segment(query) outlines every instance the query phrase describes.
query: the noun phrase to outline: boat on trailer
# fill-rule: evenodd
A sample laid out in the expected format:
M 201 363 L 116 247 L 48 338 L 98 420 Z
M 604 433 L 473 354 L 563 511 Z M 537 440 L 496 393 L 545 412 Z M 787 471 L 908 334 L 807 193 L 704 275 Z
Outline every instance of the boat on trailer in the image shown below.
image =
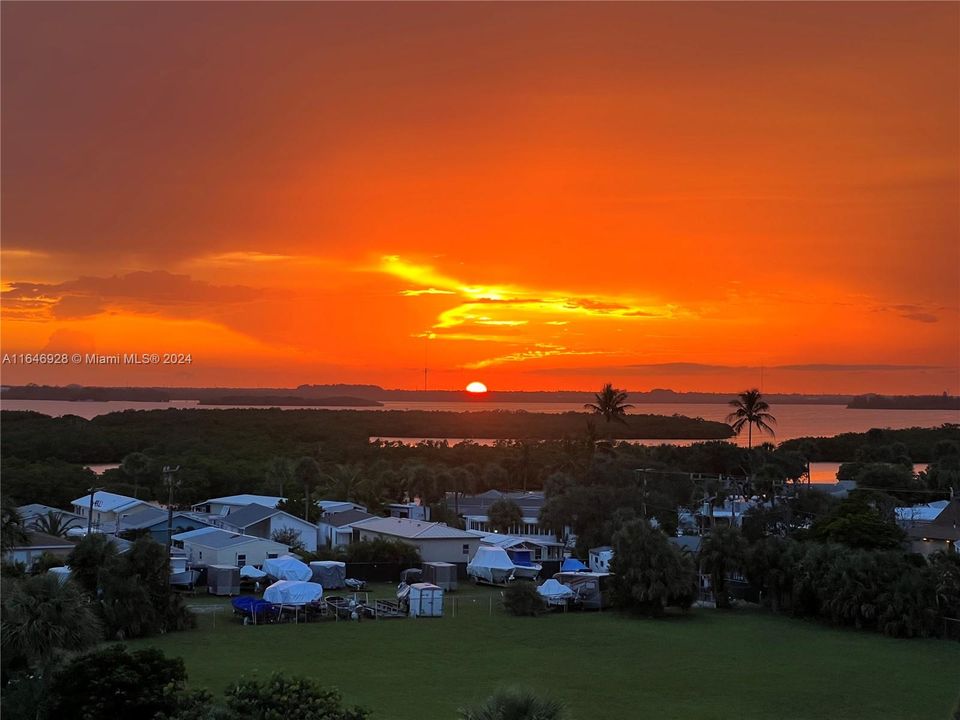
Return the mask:
M 477 583 L 483 583 L 504 586 L 515 578 L 516 566 L 503 548 L 481 545 L 467 567 L 467 574 Z

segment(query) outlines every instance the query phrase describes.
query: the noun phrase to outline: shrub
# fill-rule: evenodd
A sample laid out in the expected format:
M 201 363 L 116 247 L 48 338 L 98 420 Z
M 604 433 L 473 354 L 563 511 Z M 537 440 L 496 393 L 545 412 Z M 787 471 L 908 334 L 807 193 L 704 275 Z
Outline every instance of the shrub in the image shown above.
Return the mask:
M 504 608 L 514 616 L 535 616 L 544 611 L 544 602 L 533 583 L 518 581 L 510 585 L 504 592 L 503 601 Z

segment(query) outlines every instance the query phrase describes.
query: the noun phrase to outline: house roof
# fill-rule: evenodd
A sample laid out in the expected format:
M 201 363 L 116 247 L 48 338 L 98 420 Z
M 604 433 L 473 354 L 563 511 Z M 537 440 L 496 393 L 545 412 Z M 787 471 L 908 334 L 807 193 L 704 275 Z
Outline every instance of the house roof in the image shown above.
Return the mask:
M 139 505 L 147 506 L 151 503 L 127 496 L 99 490 L 94 493 L 93 498 L 93 505 L 95 510 L 102 512 L 118 512 L 134 508 Z M 86 495 L 72 501 L 71 504 L 75 506 L 89 507 L 90 499 L 90 495 Z
M 161 523 L 166 523 L 168 519 L 168 511 L 158 508 L 145 508 L 120 519 L 120 530 L 132 530 L 148 528 Z M 181 511 L 174 511 L 173 518 L 185 518 L 192 522 L 196 522 L 206 525 L 210 524 L 205 514 Z
M 505 548 L 511 548 L 520 545 L 531 545 L 543 547 L 562 547 L 561 543 L 546 540 L 540 537 L 507 535 L 496 533 L 486 533 L 481 531 L 469 530 L 467 532 L 480 538 L 483 543 L 499 546 Z
M 448 508 L 458 507 L 461 515 L 481 515 L 485 516 L 489 507 L 499 500 L 509 500 L 517 504 L 521 509 L 524 516 L 537 518 L 546 498 L 542 492 L 527 492 L 503 493 L 495 490 L 491 490 L 479 495 L 469 496 L 461 496 L 458 500 L 454 498 L 452 493 L 448 493 L 447 504 Z
M 45 533 L 32 531 L 26 531 L 27 543 L 14 545 L 12 549 L 23 549 L 27 548 L 36 549 L 64 549 L 62 548 L 72 549 L 75 544 L 63 538 L 50 535 Z
M 221 549 L 256 542 L 264 542 L 287 547 L 281 543 L 261 538 L 231 532 L 217 528 L 208 528 L 209 531 L 198 534 L 186 539 L 193 545 L 214 549 Z M 181 539 L 181 536 L 173 536 L 177 539 Z
M 212 498 L 196 504 L 192 507 L 197 507 L 212 504 L 217 504 L 239 506 L 245 506 L 253 504 L 258 504 L 269 507 L 274 507 L 286 498 L 275 496 L 268 496 L 249 494 L 236 495 Z
M 903 507 L 898 507 L 894 509 L 896 519 L 900 522 L 929 522 L 935 520 L 949 504 L 949 501 L 944 500 L 918 505 Z
M 370 519 L 376 517 L 369 513 L 353 509 L 329 514 L 323 516 L 320 521 L 325 524 L 339 528 L 347 526 L 360 521 Z
M 373 518 L 363 521 L 363 529 L 383 534 L 401 538 L 422 540 L 435 539 L 452 539 L 479 540 L 476 536 L 468 532 L 439 523 L 390 517 L 392 518 Z
M 44 516 L 50 512 L 60 515 L 78 519 L 83 519 L 78 515 L 70 511 L 38 503 L 32 503 L 17 508 L 19 514 L 25 521 L 38 516 Z
M 693 553 L 698 553 L 701 547 L 702 537 L 693 535 L 685 535 L 683 536 L 676 536 L 668 537 L 669 542 L 683 550 L 687 550 Z
M 258 503 L 253 503 L 230 513 L 224 521 L 233 527 L 244 528 L 257 523 L 274 515 L 283 512 L 274 508 L 267 507 Z
M 938 527 L 955 529 L 960 527 L 960 498 L 953 498 L 950 502 L 930 524 Z
M 212 532 L 217 531 L 219 528 L 211 527 L 203 527 L 194 530 L 173 534 L 172 539 L 178 541 L 193 541 L 201 535 Z

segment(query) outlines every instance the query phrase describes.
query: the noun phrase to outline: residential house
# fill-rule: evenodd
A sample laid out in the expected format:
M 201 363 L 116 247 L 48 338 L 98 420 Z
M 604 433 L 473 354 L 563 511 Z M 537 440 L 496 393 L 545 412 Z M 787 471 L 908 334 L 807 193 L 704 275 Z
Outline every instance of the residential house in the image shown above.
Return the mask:
M 699 515 L 701 530 L 705 532 L 717 527 L 741 527 L 744 514 L 749 510 L 759 505 L 758 501 L 741 496 L 731 496 L 724 499 L 721 503 L 716 503 L 706 499 L 703 503 Z
M 344 512 L 350 510 L 358 510 L 364 512 L 368 511 L 367 507 L 359 504 L 345 501 L 331 500 L 318 500 L 317 504 L 320 508 L 323 514 Z
M 613 549 L 609 546 L 603 546 L 589 549 L 588 564 L 591 572 L 598 573 L 609 573 L 614 553 Z
M 160 508 L 145 508 L 129 514 L 122 514 L 118 520 L 116 529 L 116 533 L 144 531 L 157 542 L 167 543 L 169 516 L 168 510 Z M 211 526 L 213 521 L 211 516 L 199 513 L 183 511 L 174 511 L 172 521 L 172 533 L 176 534 Z
M 14 564 L 21 564 L 29 568 L 46 553 L 65 560 L 75 547 L 75 543 L 65 539 L 34 531 L 26 531 L 27 540 L 16 544 L 7 551 L 4 556 L 5 561 Z
M 245 535 L 218 528 L 211 527 L 178 534 L 173 536 L 174 545 L 184 550 L 191 564 L 216 565 L 233 565 L 240 567 L 247 565 L 262 565 L 267 559 L 281 556 L 288 553 L 289 549 L 286 545 L 267 539 Z
M 218 525 L 226 529 L 252 536 L 269 539 L 273 539 L 274 533 L 282 531 L 292 531 L 297 534 L 306 551 L 315 552 L 318 546 L 318 528 L 314 524 L 281 510 L 257 504 L 251 504 L 241 509 L 235 510 L 225 517 L 217 521 Z
M 910 542 L 911 550 L 924 555 L 928 555 L 939 550 L 950 552 L 960 552 L 960 498 L 953 498 L 933 520 L 927 523 L 917 523 L 905 528 Z
M 387 506 L 390 516 L 391 517 L 426 521 L 430 521 L 430 511 L 429 507 L 422 505 L 418 502 L 410 502 L 408 503 L 392 503 Z
M 493 489 L 482 494 L 455 498 L 451 492 L 447 494 L 446 503 L 448 508 L 457 508 L 464 521 L 466 530 L 486 534 L 494 533 L 489 523 L 488 510 L 497 500 L 508 500 L 517 504 L 521 509 L 522 519 L 518 525 L 509 529 L 507 534 L 520 537 L 541 540 L 552 543 L 560 542 L 563 538 L 559 538 L 550 530 L 540 525 L 540 512 L 545 502 L 544 492 L 518 492 L 504 493 Z M 568 527 L 563 534 L 568 541 L 573 537 Z
M 376 517 L 364 511 L 352 509 L 329 513 L 325 513 L 318 522 L 319 543 L 330 548 L 345 547 L 353 541 L 353 530 L 354 524 Z
M 267 507 L 274 508 L 286 498 L 276 496 L 268 496 L 248 494 L 241 494 L 209 499 L 195 505 L 191 508 L 196 511 L 223 516 L 252 504 L 257 504 Z
M 482 544 L 500 547 L 506 550 L 525 550 L 530 551 L 532 559 L 537 562 L 550 561 L 562 562 L 564 546 L 560 543 L 554 542 L 540 538 L 522 537 L 495 533 L 485 534 L 474 531 L 467 531 L 480 537 Z
M 17 509 L 24 527 L 29 529 L 34 527 L 38 519 L 52 513 L 61 519 L 65 527 L 75 527 L 86 523 L 84 518 L 75 513 L 58 508 L 36 503 L 18 507 Z
M 399 540 L 417 547 L 423 562 L 435 562 L 466 563 L 471 560 L 481 542 L 479 536 L 443 524 L 397 518 L 372 518 L 354 524 L 354 541 L 370 541 L 378 539 Z
M 92 526 L 103 531 L 111 533 L 115 532 L 116 523 L 121 514 L 129 514 L 143 508 L 155 508 L 159 506 L 148 502 L 127 496 L 99 490 L 93 494 L 92 501 L 90 495 L 83 496 L 72 501 L 71 505 L 75 514 L 81 517 L 81 525 L 86 526 L 92 506 Z

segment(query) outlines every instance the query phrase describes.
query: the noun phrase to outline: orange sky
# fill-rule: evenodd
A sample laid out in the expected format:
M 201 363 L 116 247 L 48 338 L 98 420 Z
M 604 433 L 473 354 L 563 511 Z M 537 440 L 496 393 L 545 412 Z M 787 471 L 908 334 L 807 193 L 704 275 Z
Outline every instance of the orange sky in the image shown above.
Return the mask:
M 72 4 L 7 2 L 2 5 L 2 352 L 191 352 L 193 363 L 182 367 L 3 366 L 3 382 L 163 385 L 285 385 L 364 381 L 390 387 L 421 388 L 425 360 L 433 388 L 458 388 L 477 378 L 493 389 L 593 388 L 607 380 L 632 389 L 735 390 L 758 384 L 761 365 L 767 392 L 959 392 L 960 334 L 960 6 L 954 3 L 320 4 Z

